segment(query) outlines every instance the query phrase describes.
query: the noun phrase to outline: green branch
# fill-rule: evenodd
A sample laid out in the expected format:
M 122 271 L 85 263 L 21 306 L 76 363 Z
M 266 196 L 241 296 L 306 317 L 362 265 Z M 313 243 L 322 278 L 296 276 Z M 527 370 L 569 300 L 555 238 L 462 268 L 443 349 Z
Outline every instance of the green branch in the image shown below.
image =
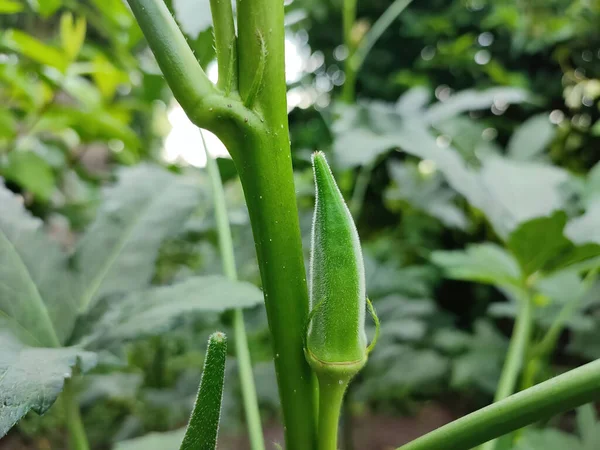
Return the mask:
M 213 24 L 216 52 L 218 64 L 218 86 L 227 96 L 231 92 L 237 90 L 237 77 L 236 44 L 235 28 L 231 0 L 210 0 L 211 13 L 213 18 Z
M 239 137 L 238 130 L 240 126 L 251 124 L 256 127 L 260 127 L 260 120 L 237 99 L 226 97 L 222 91 L 212 84 L 199 64 L 186 40 L 163 0 L 127 0 L 174 95 L 192 122 L 217 134 L 224 142 Z M 220 34 L 228 35 L 227 24 L 219 24 Z
M 236 353 L 238 361 L 240 382 L 242 389 L 242 394 L 250 441 L 252 450 L 265 450 L 255 385 L 253 376 L 252 367 L 242 309 L 235 309 L 233 319 Z M 230 226 L 227 214 L 227 210 L 221 177 L 216 162 L 211 156 L 208 151 L 203 133 L 201 131 L 207 162 L 207 169 L 211 183 L 217 226 L 220 251 L 223 262 L 223 269 L 226 276 L 232 280 L 238 280 Z
M 65 381 L 64 391 L 63 392 L 62 397 L 64 404 L 66 420 L 71 450 L 89 450 L 90 447 L 82 420 L 78 401 L 75 388 L 73 384 L 73 378 Z
M 517 381 L 525 362 L 525 357 L 531 336 L 533 319 L 532 315 L 533 305 L 529 294 L 528 293 L 523 296 L 515 324 L 505 362 L 502 371 L 496 393 L 494 399 L 494 403 L 502 400 L 514 393 Z M 495 450 L 498 441 L 493 440 L 485 444 L 481 450 Z
M 468 450 L 489 440 L 494 439 L 541 420 L 546 420 L 557 414 L 570 410 L 600 398 L 600 359 L 537 385 L 468 415 L 438 429 L 401 447 L 396 450 Z

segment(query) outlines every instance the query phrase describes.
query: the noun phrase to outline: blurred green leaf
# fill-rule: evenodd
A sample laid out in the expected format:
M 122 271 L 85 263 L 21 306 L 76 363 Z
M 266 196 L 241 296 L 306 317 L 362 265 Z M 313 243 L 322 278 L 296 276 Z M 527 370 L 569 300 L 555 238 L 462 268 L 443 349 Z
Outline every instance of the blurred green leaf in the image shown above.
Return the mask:
M 41 64 L 53 67 L 63 72 L 68 68 L 69 61 L 63 52 L 52 46 L 48 45 L 28 34 L 19 30 L 13 29 L 5 32 L 0 39 L 0 45 L 19 53 Z
M 2 209 L 0 216 L 0 315 L 6 318 L 10 327 L 19 329 L 18 334 L 25 333 L 32 337 L 38 345 L 51 347 L 56 346 L 65 341 L 71 332 L 77 312 L 75 299 L 72 294 L 73 284 L 67 269 L 67 259 L 56 243 L 52 241 L 42 230 L 42 222 L 26 211 L 19 197 L 0 184 L 0 202 Z
M 597 203 L 592 204 L 582 216 L 573 219 L 568 222 L 565 229 L 565 235 L 575 243 L 580 244 L 592 243 L 600 245 L 600 201 L 595 202 Z
M 52 405 L 62 390 L 65 380 L 71 378 L 73 367 L 78 366 L 84 373 L 96 365 L 96 357 L 94 353 L 84 351 L 74 347 L 60 348 L 45 348 L 29 347 L 23 344 L 4 331 L 0 335 L 0 403 L 2 407 L 0 411 L 0 438 L 4 436 L 28 411 L 32 410 L 39 414 L 45 413 Z
M 107 295 L 127 293 L 148 286 L 154 270 L 154 263 L 163 240 L 178 229 L 182 222 L 198 206 L 199 198 L 198 188 L 191 179 L 181 176 L 177 176 L 157 167 L 148 165 L 139 165 L 133 168 L 124 168 L 120 170 L 118 183 L 105 191 L 101 208 L 98 212 L 95 222 L 90 226 L 78 244 L 74 257 L 75 266 L 81 273 L 81 284 L 79 297 L 80 309 L 85 310 L 93 305 L 99 299 Z
M 496 285 L 509 286 L 520 288 L 522 276 L 518 263 L 512 255 L 498 245 L 489 243 L 471 244 L 463 251 L 436 251 L 431 254 L 431 260 L 443 269 L 448 278 L 471 281 Z
M 103 317 L 101 321 L 92 331 L 92 335 L 86 341 L 119 342 L 162 334 L 174 327 L 181 319 L 210 312 L 221 312 L 235 308 L 245 308 L 259 305 L 263 300 L 262 292 L 254 285 L 244 282 L 234 282 L 222 276 L 208 276 L 204 277 L 193 277 L 173 285 L 157 287 L 127 295 L 122 299 L 112 302 L 111 309 Z
M 62 47 L 68 58 L 72 61 L 76 59 L 85 40 L 86 34 L 86 21 L 84 17 L 78 17 L 75 20 L 71 12 L 66 12 L 61 16 L 60 25 L 60 35 Z
M 161 433 L 150 433 L 142 437 L 124 441 L 117 443 L 113 448 L 113 450 L 178 450 L 183 440 L 186 429 L 180 429 L 178 430 Z
M 556 258 L 564 250 L 570 247 L 572 243 L 562 234 L 567 220 L 566 215 L 562 212 L 558 212 L 549 217 L 536 218 L 520 224 L 509 236 L 507 244 L 509 248 L 519 261 L 524 274 L 526 276 L 546 267 L 547 263 Z
M 27 0 L 33 9 L 38 12 L 44 17 L 48 17 L 54 14 L 63 4 L 63 0 Z
M 5 178 L 14 182 L 33 194 L 40 200 L 45 202 L 49 200 L 53 193 L 56 187 L 56 179 L 51 167 L 41 156 L 31 151 L 20 151 L 16 150 L 8 153 L 7 164 L 1 171 Z
M 547 113 L 543 113 L 530 118 L 514 131 L 508 143 L 508 155 L 512 158 L 517 160 L 526 161 L 535 159 L 543 153 L 554 138 L 555 132 L 555 128 L 551 123 Z
M 441 177 L 437 174 L 421 175 L 417 167 L 392 161 L 388 165 L 390 175 L 395 185 L 386 191 L 386 200 L 393 202 L 406 201 L 414 208 L 422 211 L 440 220 L 444 225 L 464 230 L 468 225 L 468 220 L 463 211 L 454 204 L 456 194 L 448 188 L 443 187 Z
M 0 14 L 12 14 L 21 12 L 24 8 L 24 4 L 18 0 L 0 0 Z

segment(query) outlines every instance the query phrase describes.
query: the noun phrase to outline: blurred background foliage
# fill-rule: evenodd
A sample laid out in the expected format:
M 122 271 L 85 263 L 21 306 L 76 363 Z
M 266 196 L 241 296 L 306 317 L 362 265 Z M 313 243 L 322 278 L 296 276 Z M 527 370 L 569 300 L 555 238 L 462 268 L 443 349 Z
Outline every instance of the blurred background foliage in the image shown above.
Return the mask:
M 355 217 L 364 246 L 368 292 L 382 320 L 382 338 L 366 369 L 352 386 L 345 410 L 345 437 L 356 431 L 355 448 L 345 439 L 345 450 L 386 448 L 491 401 L 516 313 L 516 297 L 524 279 L 534 295 L 536 337 L 543 338 L 568 303 L 571 313 L 555 337 L 535 377 L 537 381 L 600 356 L 600 287 L 595 281 L 596 263 L 573 271 L 572 267 L 600 254 L 600 1 L 415 0 L 385 31 L 367 57 L 357 77 L 357 103 L 340 101 L 348 50 L 342 43 L 342 0 L 295 0 L 287 2 L 287 65 L 289 116 L 303 237 L 308 245 L 314 199 L 309 159 L 313 150 L 326 150 Z M 146 161 L 194 181 L 201 195 L 194 215 L 163 243 L 156 262 L 152 284 L 167 285 L 193 274 L 219 274 L 221 269 L 215 225 L 199 136 L 175 104 L 131 14 L 121 0 L 0 0 L 0 176 L 31 212 L 45 221 L 49 233 L 69 251 L 95 216 L 103 187 L 114 183 L 117 172 Z M 99 449 L 155 431 L 169 431 L 184 425 L 193 404 L 208 334 L 216 328 L 229 331 L 231 316 L 213 313 L 186 317 L 174 331 L 133 342 L 105 354 L 98 368 L 80 385 L 80 401 L 91 442 Z M 281 439 L 277 424 L 278 402 L 264 309 L 253 308 L 246 315 L 260 404 L 271 442 Z M 524 432 L 515 449 L 598 448 L 600 438 L 593 408 L 551 422 L 552 427 Z M 260 285 L 247 212 L 231 160 L 220 158 L 241 279 Z M 207 0 L 167 1 L 208 75 L 215 73 L 210 14 Z M 31 413 L 1 444 L 0 448 L 64 448 L 64 417 L 56 408 L 41 418 Z M 223 448 L 245 448 L 242 408 L 234 358 L 231 359 L 224 403 Z M 351 34 L 359 41 L 390 5 L 390 0 L 358 1 L 358 17 Z M 219 144 L 209 139 L 211 153 L 224 156 Z

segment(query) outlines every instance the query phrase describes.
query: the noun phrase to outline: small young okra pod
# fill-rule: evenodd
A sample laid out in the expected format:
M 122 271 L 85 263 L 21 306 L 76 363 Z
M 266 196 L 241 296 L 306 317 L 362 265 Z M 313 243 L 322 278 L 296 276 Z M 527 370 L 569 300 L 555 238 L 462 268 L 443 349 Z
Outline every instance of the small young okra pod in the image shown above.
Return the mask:
M 306 339 L 306 355 L 309 363 L 317 374 L 323 371 L 333 373 L 345 374 L 351 377 L 363 367 L 367 359 L 367 343 L 364 323 L 366 302 L 365 277 L 362 253 L 357 230 L 350 212 L 337 185 L 323 153 L 318 152 L 313 155 L 313 164 L 316 189 L 316 201 L 313 219 L 309 282 L 311 310 Z
M 226 335 L 221 332 L 215 332 L 210 336 L 197 398 L 180 450 L 215 450 L 216 446 L 220 418 L 227 351 L 227 342 Z

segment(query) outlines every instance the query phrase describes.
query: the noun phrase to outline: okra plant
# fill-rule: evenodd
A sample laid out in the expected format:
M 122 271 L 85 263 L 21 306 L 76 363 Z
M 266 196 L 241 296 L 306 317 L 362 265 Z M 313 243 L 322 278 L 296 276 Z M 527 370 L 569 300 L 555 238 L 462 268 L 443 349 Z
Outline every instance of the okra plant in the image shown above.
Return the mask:
M 216 85 L 208 79 L 163 0 L 127 0 L 174 95 L 195 125 L 214 132 L 228 148 L 240 177 L 251 220 L 270 330 L 282 409 L 286 450 L 336 450 L 339 415 L 343 396 L 352 379 L 366 363 L 377 337 L 368 344 L 364 321 L 367 310 L 379 322 L 367 297 L 360 240 L 350 212 L 322 153 L 313 155 L 316 194 L 309 275 L 305 271 L 291 161 L 284 69 L 284 2 L 280 0 L 237 0 L 237 27 L 230 0 L 210 0 L 219 75 Z M 1 334 L 5 350 L 0 361 L 0 435 L 4 433 L 30 409 L 43 413 L 56 398 L 68 378 L 63 396 L 73 450 L 89 449 L 78 411 L 71 371 L 77 364 L 82 372 L 93 366 L 97 352 L 118 338 L 126 341 L 137 326 L 140 335 L 149 334 L 148 325 L 159 325 L 152 332 L 173 325 L 174 318 L 190 311 L 233 308 L 254 304 L 256 290 L 235 282 L 236 295 L 222 297 L 219 302 L 212 298 L 219 280 L 194 279 L 164 287 L 148 287 L 153 262 L 160 242 L 190 210 L 167 213 L 177 197 L 189 195 L 189 184 L 180 185 L 164 174 L 143 179 L 150 192 L 140 196 L 138 183 L 126 183 L 127 195 L 108 195 L 105 210 L 71 257 L 46 241 L 37 224 L 7 190 L 0 190 L 1 199 L 15 214 L 0 217 L 0 253 L 1 281 L 9 287 L 0 299 L 1 317 L 13 334 Z M 536 227 L 528 222 L 520 229 L 510 215 L 493 209 L 494 201 L 483 188 L 473 205 L 504 221 L 497 230 L 512 251 L 518 243 L 515 283 L 509 282 L 524 312 L 520 314 L 495 403 L 402 446 L 399 450 L 464 450 L 483 444 L 532 423 L 600 398 L 600 361 L 596 361 L 549 380 L 513 394 L 529 340 L 531 304 L 536 272 L 552 264 L 585 263 L 596 249 L 564 241 L 560 252 L 549 256 L 541 252 Z M 215 449 L 223 384 L 225 343 L 223 335 L 212 335 L 197 403 L 181 448 Z M 405 123 L 385 144 L 465 170 L 448 183 L 490 187 L 484 172 L 475 174 L 429 143 L 421 147 L 424 125 L 416 120 Z M 367 51 L 387 24 L 410 3 L 397 0 L 367 40 L 352 41 L 351 30 L 357 2 L 345 2 L 345 37 L 350 50 L 349 81 L 344 100 L 353 101 L 355 76 Z M 235 313 L 236 351 L 243 367 L 241 371 L 245 408 L 254 450 L 263 448 L 241 313 Z M 219 222 L 221 250 L 229 261 L 224 268 L 230 284 L 235 274 L 225 215 L 221 209 Z M 146 252 L 135 238 L 151 226 L 154 238 Z M 545 228 L 563 233 L 564 217 L 548 216 Z M 30 362 L 42 358 L 49 363 L 34 384 L 28 384 L 36 369 Z M 74 287 L 74 297 L 55 288 L 59 279 L 76 278 L 75 284 L 63 283 L 60 288 Z M 136 271 L 138 278 L 120 276 L 134 261 L 146 271 Z M 201 306 L 181 300 L 191 293 L 202 296 Z M 447 265 L 464 276 L 466 270 L 453 260 Z M 49 282 L 48 267 L 60 273 Z M 41 253 L 48 255 L 50 264 L 38 260 Z M 164 192 L 156 189 L 157 179 L 163 180 Z M 125 290 L 134 291 L 128 300 L 121 299 Z M 515 168 L 509 163 L 490 161 L 498 166 Z M 215 167 L 208 164 L 217 189 Z M 74 325 L 81 320 L 87 332 Z

